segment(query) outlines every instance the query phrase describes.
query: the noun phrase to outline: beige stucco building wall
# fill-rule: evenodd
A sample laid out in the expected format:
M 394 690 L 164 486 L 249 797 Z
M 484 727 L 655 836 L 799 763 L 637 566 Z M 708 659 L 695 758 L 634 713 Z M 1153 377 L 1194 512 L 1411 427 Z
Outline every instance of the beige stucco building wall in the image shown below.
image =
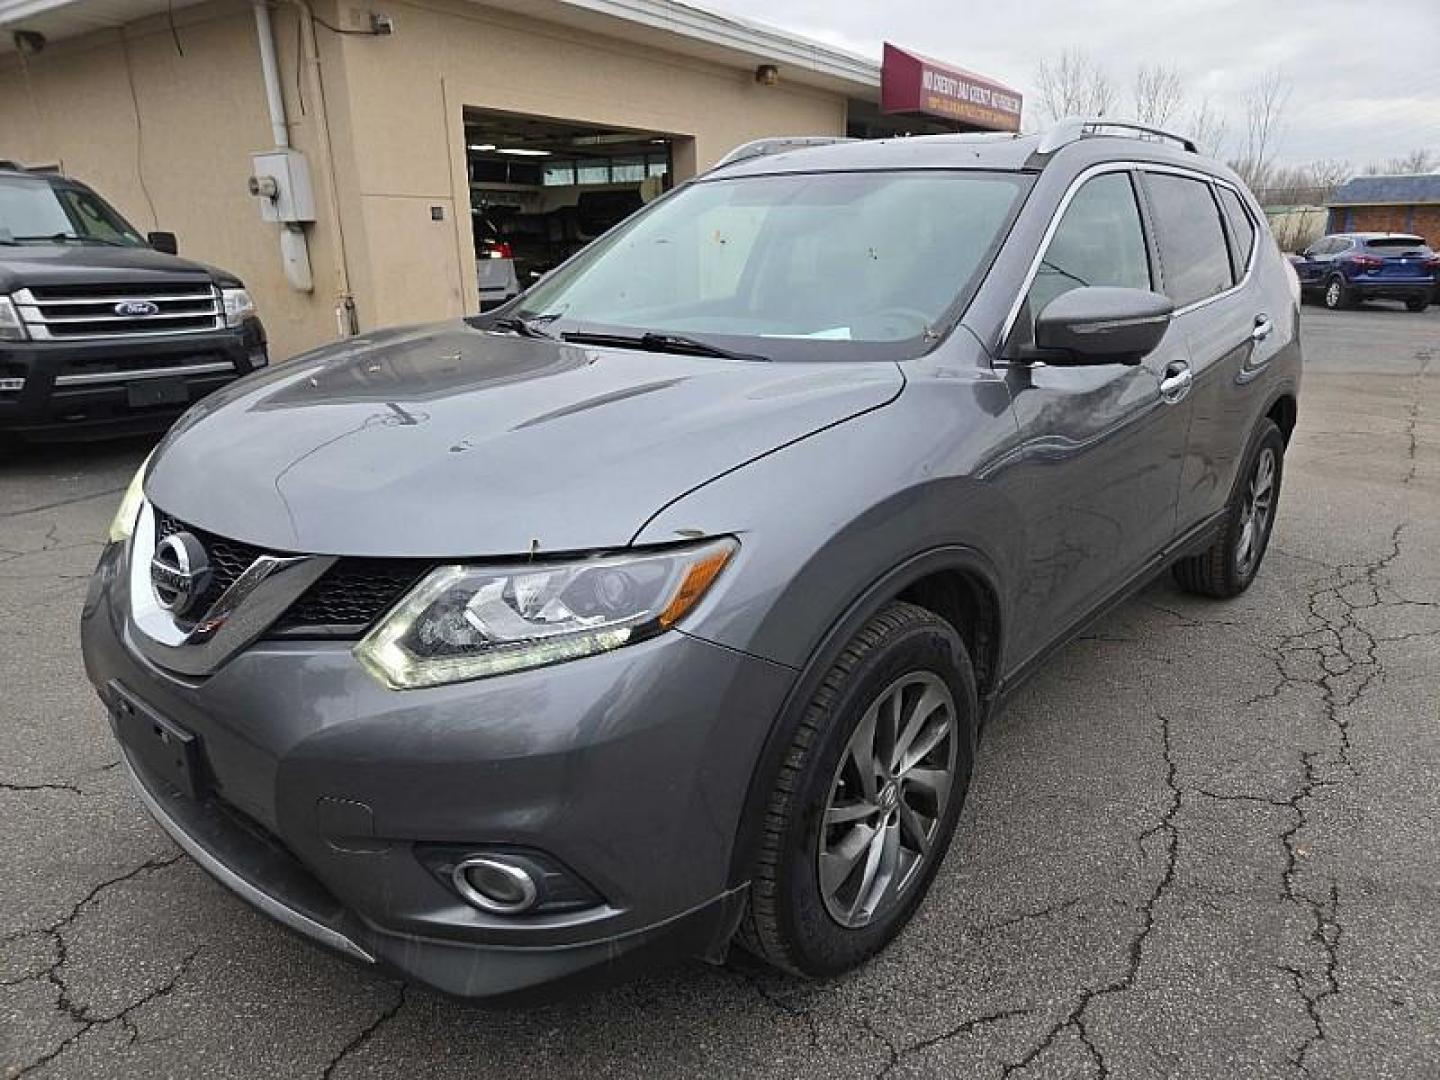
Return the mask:
M 280 356 L 335 335 L 332 230 L 317 226 L 310 241 L 317 286 L 311 297 L 289 290 L 280 267 L 276 226 L 263 224 L 246 190 L 250 153 L 271 146 L 253 17 L 249 6 L 233 3 L 177 11 L 175 31 L 162 19 L 53 44 L 23 65 L 12 55 L 0 62 L 0 157 L 31 164 L 60 163 L 65 172 L 92 185 L 140 230 L 163 229 L 177 232 L 182 255 L 222 267 L 239 275 L 251 290 Z M 292 141 L 313 158 L 319 133 L 315 122 L 292 107 Z M 296 44 L 294 15 L 277 15 L 277 36 L 285 69 L 293 75 Z M 286 88 L 293 107 L 293 77 Z
M 177 11 L 175 33 L 163 17 L 53 45 L 22 67 L 14 56 L 0 63 L 0 158 L 62 163 L 66 172 L 93 184 L 139 227 L 174 230 L 183 254 L 233 270 L 252 288 L 279 359 L 336 336 L 335 306 L 348 278 L 361 329 L 471 313 L 477 305 L 462 119 L 466 105 L 676 135 L 675 171 L 683 179 L 741 141 L 772 134 L 842 134 L 847 116 L 844 94 L 797 85 L 758 86 L 748 65 L 721 65 L 460 0 L 384 4 L 396 33 L 381 38 L 316 30 L 323 103 L 305 59 L 296 7 L 281 3 L 273 16 L 292 141 L 309 159 L 319 208 L 309 235 L 316 290 L 308 296 L 286 286 L 279 260 L 276 226 L 263 224 L 245 188 L 250 153 L 271 147 L 252 9 L 235 0 Z M 319 4 L 315 11 L 335 26 L 362 26 L 367 10 Z M 328 145 L 319 120 L 323 107 L 329 123 Z M 434 206 L 443 207 L 443 221 L 431 220 Z

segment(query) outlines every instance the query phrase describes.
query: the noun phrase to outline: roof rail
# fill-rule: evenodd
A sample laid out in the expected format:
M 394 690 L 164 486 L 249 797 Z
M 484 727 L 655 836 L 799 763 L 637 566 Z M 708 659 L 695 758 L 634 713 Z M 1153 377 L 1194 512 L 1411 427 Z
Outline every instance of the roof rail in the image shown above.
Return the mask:
M 1086 136 L 1103 135 L 1121 135 L 1148 141 L 1173 143 L 1192 153 L 1198 152 L 1195 143 L 1189 138 L 1154 127 L 1134 122 L 1098 117 L 1067 117 L 1056 122 L 1042 134 L 1036 153 L 1044 155 L 1053 153 L 1061 148 Z
M 19 171 L 27 171 L 24 166 L 12 160 L 4 159 L 0 159 L 0 170 Z
M 852 138 L 840 136 L 780 136 L 757 139 L 740 145 L 734 148 L 713 165 L 710 172 L 739 162 L 803 147 L 858 141 Z

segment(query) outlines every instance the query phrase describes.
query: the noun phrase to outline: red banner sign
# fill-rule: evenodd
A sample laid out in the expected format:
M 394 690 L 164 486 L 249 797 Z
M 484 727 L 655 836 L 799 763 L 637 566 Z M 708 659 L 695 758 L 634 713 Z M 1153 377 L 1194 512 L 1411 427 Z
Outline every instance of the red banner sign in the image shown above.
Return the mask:
M 903 50 L 887 42 L 884 46 L 881 82 L 881 107 L 885 113 L 920 113 L 988 130 L 1019 131 L 1022 99 L 1020 94 L 998 83 Z

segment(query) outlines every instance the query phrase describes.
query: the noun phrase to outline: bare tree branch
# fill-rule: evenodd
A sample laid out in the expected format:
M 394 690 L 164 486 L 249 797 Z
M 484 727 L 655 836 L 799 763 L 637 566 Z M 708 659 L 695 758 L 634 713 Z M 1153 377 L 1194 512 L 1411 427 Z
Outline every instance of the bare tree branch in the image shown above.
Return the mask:
M 1039 93 L 1039 109 L 1046 121 L 1054 121 L 1069 116 L 1103 116 L 1112 114 L 1116 100 L 1115 86 L 1110 77 L 1090 55 L 1079 49 L 1067 49 L 1051 60 L 1042 60 L 1037 68 L 1036 82 Z
M 1179 112 L 1184 100 L 1184 94 L 1179 74 L 1174 68 L 1158 64 L 1141 66 L 1137 69 L 1132 89 L 1134 118 L 1141 123 L 1162 127 L 1171 117 Z
M 1245 100 L 1245 142 L 1242 157 L 1230 163 L 1252 189 L 1267 187 L 1292 88 L 1279 70 L 1274 70 L 1262 78 L 1248 93 Z
M 1221 157 L 1228 134 L 1228 125 L 1224 118 L 1212 107 L 1208 98 L 1202 98 L 1190 114 L 1188 124 L 1188 134 L 1201 152 L 1213 157 Z
M 1383 163 L 1372 163 L 1364 170 L 1366 175 L 1390 174 L 1395 175 L 1410 175 L 1434 172 L 1440 169 L 1440 159 L 1432 150 L 1421 148 L 1399 157 L 1394 157 Z

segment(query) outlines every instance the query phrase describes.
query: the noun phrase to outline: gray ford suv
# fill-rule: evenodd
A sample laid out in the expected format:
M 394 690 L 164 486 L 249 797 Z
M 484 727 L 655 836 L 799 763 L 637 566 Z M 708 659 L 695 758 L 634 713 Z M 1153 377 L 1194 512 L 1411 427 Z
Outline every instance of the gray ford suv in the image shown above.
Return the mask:
M 957 826 L 984 720 L 1086 622 L 1167 567 L 1189 592 L 1231 598 L 1252 583 L 1270 536 L 1301 375 L 1296 282 L 1239 179 L 1176 137 L 1108 122 L 1068 121 L 1040 136 L 753 145 L 644 209 L 503 308 L 466 321 L 366 334 L 247 378 L 194 405 L 140 471 L 117 516 L 83 609 L 84 655 L 143 803 L 183 848 L 230 889 L 295 930 L 344 953 L 456 994 L 501 999 L 626 971 L 660 956 L 723 957 L 732 939 L 788 972 L 823 977 L 863 963 L 905 927 L 934 877 Z

